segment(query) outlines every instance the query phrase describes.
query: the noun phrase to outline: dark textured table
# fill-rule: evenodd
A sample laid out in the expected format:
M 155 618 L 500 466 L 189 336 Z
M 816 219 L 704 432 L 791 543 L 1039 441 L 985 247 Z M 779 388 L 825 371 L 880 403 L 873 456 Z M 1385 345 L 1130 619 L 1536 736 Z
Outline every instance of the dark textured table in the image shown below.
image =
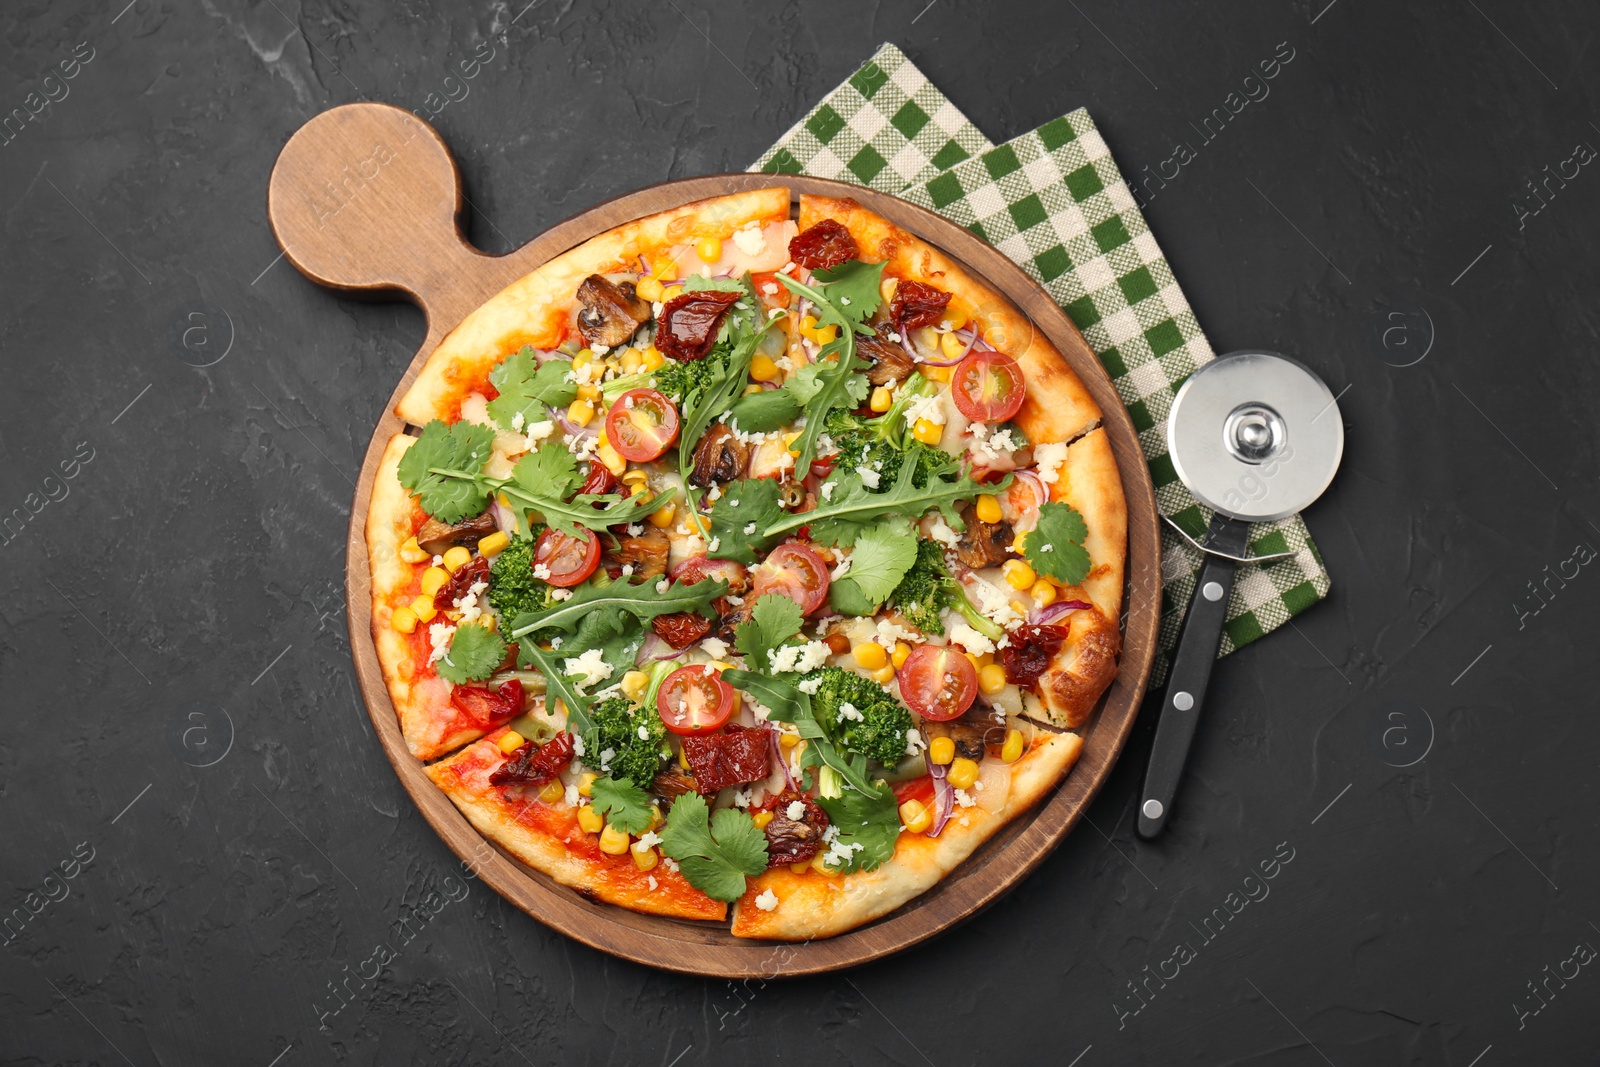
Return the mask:
M 1596 826 L 1594 683 L 1600 502 L 1595 477 L 1600 198 L 1593 4 L 1240 2 L 1204 5 L 970 2 L 496 5 L 114 0 L 113 4 L 11 4 L 4 13 L 0 398 L 0 639 L 3 958 L 0 962 L 0 1059 L 8 1064 L 631 1063 L 1438 1064 L 1593 1064 L 1600 1046 Z M 1349 441 L 1341 476 L 1307 518 L 1334 578 L 1330 600 L 1222 663 L 1169 835 L 1154 845 L 1133 837 L 1133 802 L 1153 724 L 1144 719 L 1085 824 L 1011 896 L 973 922 L 905 955 L 844 975 L 764 986 L 670 977 L 611 959 L 555 935 L 470 880 L 400 791 L 354 690 L 342 599 L 344 538 L 358 457 L 423 324 L 406 305 L 353 303 L 317 289 L 282 262 L 263 215 L 267 174 L 285 138 L 323 108 L 363 98 L 440 111 L 433 121 L 461 159 L 479 245 L 504 252 L 594 201 L 666 178 L 742 168 L 886 39 L 894 40 L 996 142 L 1086 104 L 1130 176 L 1167 175 L 1145 187 L 1148 218 L 1217 349 L 1272 347 L 1307 361 L 1340 393 Z M 1297 58 L 1217 132 L 1201 122 L 1281 47 Z M 444 81 L 473 52 L 492 53 L 469 82 Z

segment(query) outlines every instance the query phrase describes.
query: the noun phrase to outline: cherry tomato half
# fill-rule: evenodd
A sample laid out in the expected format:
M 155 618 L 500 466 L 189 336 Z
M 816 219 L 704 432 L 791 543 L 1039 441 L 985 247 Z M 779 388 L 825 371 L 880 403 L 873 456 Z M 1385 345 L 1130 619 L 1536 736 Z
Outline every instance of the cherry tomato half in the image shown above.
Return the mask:
M 710 665 L 699 664 L 680 668 L 667 676 L 658 694 L 657 711 L 667 729 L 677 735 L 686 736 L 707 733 L 720 729 L 736 711 L 739 701 L 737 693 Z
M 987 422 L 1003 422 L 1013 417 L 1020 408 L 1026 392 L 1021 367 L 1014 359 L 998 351 L 986 350 L 969 353 L 957 366 L 951 378 L 951 393 L 957 407 L 969 420 Z
M 747 569 L 743 564 L 729 560 L 713 560 L 705 556 L 691 556 L 679 562 L 668 573 L 673 580 L 687 586 L 693 585 L 705 578 L 724 579 L 730 583 L 730 587 L 742 585 L 746 581 Z
M 964 654 L 949 646 L 923 644 L 913 650 L 898 673 L 901 695 L 908 707 L 924 719 L 934 721 L 948 721 L 959 717 L 973 704 L 978 692 L 977 670 Z
M 545 580 L 551 585 L 564 588 L 578 585 L 594 573 L 600 560 L 601 548 L 597 534 L 588 530 L 580 530 L 580 537 L 574 537 L 550 527 L 541 534 L 536 545 L 533 562 L 535 567 L 542 565 L 548 569 L 549 575 Z
M 802 543 L 790 541 L 778 546 L 754 570 L 753 593 L 755 599 L 770 593 L 786 596 L 798 603 L 804 614 L 810 614 L 826 603 L 830 582 L 830 569 L 817 551 Z
M 614 403 L 607 417 L 606 432 L 609 443 L 624 459 L 636 462 L 646 462 L 659 458 L 676 439 L 679 431 L 679 417 L 676 407 L 661 393 L 653 389 L 641 388 L 625 392 Z

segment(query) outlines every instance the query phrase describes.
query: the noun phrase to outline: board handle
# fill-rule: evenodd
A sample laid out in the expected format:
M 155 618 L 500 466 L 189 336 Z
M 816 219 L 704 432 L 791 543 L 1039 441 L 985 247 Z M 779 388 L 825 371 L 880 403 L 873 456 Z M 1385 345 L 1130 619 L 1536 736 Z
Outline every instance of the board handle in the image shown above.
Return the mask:
M 432 127 L 412 113 L 384 103 L 361 102 L 336 107 L 314 117 L 289 138 L 273 167 L 268 188 L 268 215 L 272 230 L 290 263 L 316 283 L 353 294 L 400 290 L 423 308 L 431 322 L 448 329 L 475 308 L 459 279 L 482 275 L 487 256 L 468 243 L 461 228 L 465 204 L 459 170 L 448 147 Z

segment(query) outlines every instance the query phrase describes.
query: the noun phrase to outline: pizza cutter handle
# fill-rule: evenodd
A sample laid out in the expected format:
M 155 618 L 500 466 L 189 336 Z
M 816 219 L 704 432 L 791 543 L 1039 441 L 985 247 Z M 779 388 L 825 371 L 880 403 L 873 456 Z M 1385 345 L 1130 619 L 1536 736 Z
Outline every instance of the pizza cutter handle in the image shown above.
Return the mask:
M 1201 567 L 1169 676 L 1139 805 L 1137 833 L 1146 840 L 1158 837 L 1167 822 L 1201 713 L 1211 672 L 1217 658 L 1237 565 L 1231 560 L 1207 553 Z M 1241 556 L 1248 543 L 1249 525 L 1218 513 L 1213 519 L 1205 540 L 1206 547 Z
M 412 298 L 441 329 L 454 326 L 482 300 L 462 279 L 483 276 L 488 257 L 468 243 L 461 228 L 466 202 L 454 157 L 435 130 L 411 112 L 385 104 L 362 102 L 335 107 L 312 118 L 289 138 L 273 167 L 268 190 L 268 219 L 283 253 L 297 269 L 320 284 L 354 294 L 400 291 Z

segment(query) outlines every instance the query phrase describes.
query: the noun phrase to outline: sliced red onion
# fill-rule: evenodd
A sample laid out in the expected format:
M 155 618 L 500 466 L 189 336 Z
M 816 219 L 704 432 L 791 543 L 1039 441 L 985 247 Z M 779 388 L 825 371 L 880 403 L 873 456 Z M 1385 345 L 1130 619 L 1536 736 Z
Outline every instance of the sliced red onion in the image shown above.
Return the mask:
M 1074 600 L 1057 601 L 1045 607 L 1034 610 L 1030 615 L 1029 622 L 1035 625 L 1045 625 L 1051 623 L 1072 611 L 1092 609 L 1093 605 L 1084 601 Z
M 658 635 L 652 631 L 647 633 L 640 647 L 635 656 L 635 666 L 642 666 L 646 664 L 674 658 L 680 653 Z
M 937 837 L 953 816 L 955 805 L 955 789 L 948 781 L 948 765 L 937 764 L 930 761 L 929 770 L 934 789 L 935 811 L 933 823 L 927 833 L 928 837 Z
M 798 791 L 798 786 L 790 772 L 786 757 L 779 741 L 780 731 L 772 728 L 769 732 L 769 740 L 770 758 L 782 770 L 786 790 Z
M 542 364 L 548 362 L 559 359 L 570 360 L 571 356 L 558 350 L 541 350 L 535 349 L 534 354 L 537 361 Z
M 1049 490 L 1036 470 L 1014 470 L 1015 478 L 1013 488 L 1018 483 L 1026 483 L 1033 492 L 1036 503 L 1032 506 L 1007 517 L 1014 527 L 1020 527 L 1031 515 L 1035 520 L 1027 525 L 1027 529 L 1031 529 L 1036 523 L 1036 517 L 1039 506 L 1049 500 Z M 1002 496 L 1002 507 L 1008 510 L 1014 510 L 1009 506 L 1013 496 L 1008 492 Z M 1026 531 L 1018 528 L 1018 533 Z
M 573 436 L 575 440 L 571 443 L 575 444 L 593 437 L 598 438 L 599 431 L 592 421 L 589 426 L 581 426 L 568 418 L 564 410 L 558 410 L 552 409 L 552 418 L 562 430 L 564 434 Z
M 497 493 L 491 500 L 490 510 L 499 530 L 509 536 L 514 535 L 516 530 L 516 522 L 514 513 L 510 508 L 500 503 Z

